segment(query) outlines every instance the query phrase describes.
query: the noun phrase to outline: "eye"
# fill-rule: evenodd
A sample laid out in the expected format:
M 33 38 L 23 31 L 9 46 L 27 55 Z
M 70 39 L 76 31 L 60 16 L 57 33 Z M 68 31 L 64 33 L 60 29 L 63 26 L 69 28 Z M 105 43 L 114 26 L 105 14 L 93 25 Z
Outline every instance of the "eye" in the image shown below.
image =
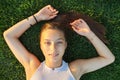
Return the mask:
M 44 42 L 44 44 L 49 45 L 52 43 L 50 42 Z
M 57 44 L 63 44 L 63 42 L 62 41 L 58 41 Z

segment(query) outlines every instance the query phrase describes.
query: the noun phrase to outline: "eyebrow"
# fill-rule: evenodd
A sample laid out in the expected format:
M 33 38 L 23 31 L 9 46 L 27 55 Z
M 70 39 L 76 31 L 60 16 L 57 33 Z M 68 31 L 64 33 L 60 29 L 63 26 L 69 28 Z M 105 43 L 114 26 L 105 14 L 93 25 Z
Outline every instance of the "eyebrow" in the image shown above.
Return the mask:
M 58 38 L 60 39 L 56 39 L 59 40 L 66 40 L 62 38 Z
M 56 39 L 59 40 L 64 40 L 66 39 L 60 38 Z M 48 39 L 43 39 L 46 41 L 51 41 Z

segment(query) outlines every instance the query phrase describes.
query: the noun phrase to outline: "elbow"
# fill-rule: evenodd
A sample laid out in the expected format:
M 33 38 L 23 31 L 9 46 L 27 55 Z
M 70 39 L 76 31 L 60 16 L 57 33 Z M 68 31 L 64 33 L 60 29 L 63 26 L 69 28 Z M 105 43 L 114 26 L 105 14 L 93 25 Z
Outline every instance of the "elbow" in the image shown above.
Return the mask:
M 5 38 L 9 35 L 8 34 L 5 30 L 3 33 L 3 37 Z
M 111 58 L 111 62 L 112 64 L 115 60 L 115 56 L 113 56 L 112 60 Z
M 9 40 L 12 36 L 10 35 L 8 31 L 4 31 L 3 34 L 3 36 L 5 40 Z
M 3 37 L 6 42 L 8 38 L 8 34 L 5 30 L 3 33 Z
M 20 37 L 17 32 L 16 34 L 15 32 L 10 30 L 7 30 L 3 32 L 3 35 L 4 39 L 12 38 L 17 39 Z
M 108 61 L 109 63 L 110 64 L 114 62 L 115 60 L 115 56 L 113 56 L 107 60 L 110 60 Z
M 8 30 L 7 30 L 3 32 L 3 35 L 4 39 L 14 38 L 18 38 L 16 36 L 16 34 L 14 34 Z
M 108 57 L 101 57 L 105 60 L 104 61 L 107 65 L 111 64 L 115 61 L 115 57 L 116 56 L 112 55 Z
M 8 38 L 9 37 L 10 37 L 9 33 L 6 31 L 4 31 L 3 34 L 4 39 Z

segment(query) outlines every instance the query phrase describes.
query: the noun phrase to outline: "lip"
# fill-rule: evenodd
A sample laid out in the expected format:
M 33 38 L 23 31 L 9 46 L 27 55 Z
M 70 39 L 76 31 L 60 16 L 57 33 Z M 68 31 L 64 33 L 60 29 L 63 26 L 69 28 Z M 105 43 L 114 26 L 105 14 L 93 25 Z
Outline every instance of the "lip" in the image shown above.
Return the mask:
M 50 54 L 48 55 L 52 57 L 56 57 L 60 54 Z

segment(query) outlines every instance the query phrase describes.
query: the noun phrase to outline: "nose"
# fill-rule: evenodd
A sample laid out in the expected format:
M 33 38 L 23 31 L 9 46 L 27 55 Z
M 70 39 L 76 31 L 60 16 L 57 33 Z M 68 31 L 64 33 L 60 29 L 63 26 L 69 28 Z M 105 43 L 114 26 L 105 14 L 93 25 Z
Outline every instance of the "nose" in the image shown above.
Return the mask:
M 56 50 L 56 44 L 54 43 L 52 43 L 50 47 L 50 50 L 53 52 L 57 51 Z

